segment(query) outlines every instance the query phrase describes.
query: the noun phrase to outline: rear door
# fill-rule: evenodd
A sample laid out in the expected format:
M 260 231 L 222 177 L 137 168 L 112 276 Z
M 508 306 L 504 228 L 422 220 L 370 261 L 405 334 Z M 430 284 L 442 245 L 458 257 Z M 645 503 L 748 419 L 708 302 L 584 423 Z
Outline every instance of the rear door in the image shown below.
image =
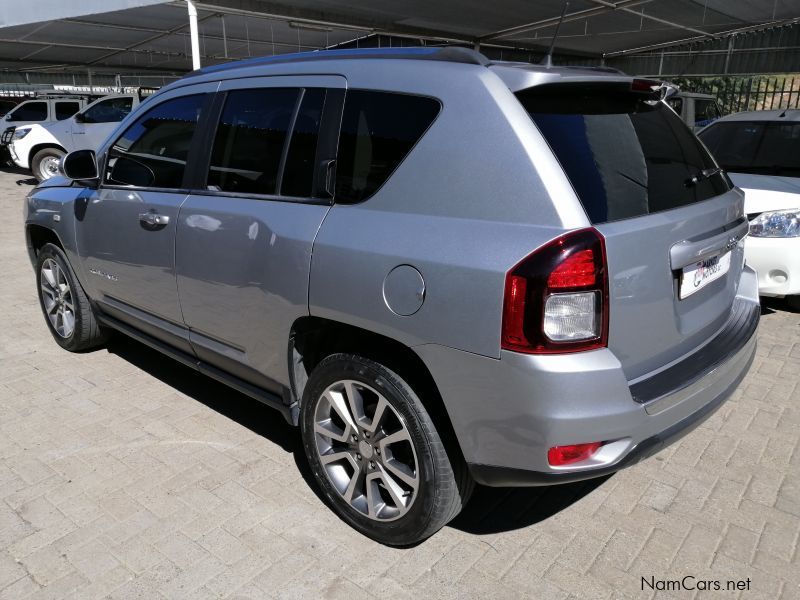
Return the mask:
M 335 140 L 345 83 L 344 77 L 262 77 L 222 82 L 215 107 L 219 115 L 202 145 L 210 151 L 204 165 L 197 172 L 192 191 L 181 208 L 178 226 L 176 258 L 180 303 L 195 354 L 201 359 L 255 385 L 275 392 L 287 383 L 287 347 L 291 326 L 297 318 L 308 314 L 308 287 L 312 242 L 331 205 L 324 191 L 325 165 L 335 157 Z
M 605 236 L 610 280 L 609 346 L 622 363 L 629 380 L 636 379 L 694 350 L 717 332 L 729 316 L 743 264 L 742 239 L 747 232 L 742 193 L 736 191 L 686 125 L 656 96 L 632 91 L 630 83 L 597 84 L 575 83 L 539 86 L 517 94 L 560 161 L 593 225 Z

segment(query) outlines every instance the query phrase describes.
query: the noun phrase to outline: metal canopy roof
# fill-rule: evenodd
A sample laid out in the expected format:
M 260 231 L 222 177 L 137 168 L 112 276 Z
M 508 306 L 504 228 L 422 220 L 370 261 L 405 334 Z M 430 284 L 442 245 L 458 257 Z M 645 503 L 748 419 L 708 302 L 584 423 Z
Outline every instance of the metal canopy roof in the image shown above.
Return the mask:
M 344 45 L 373 44 L 376 34 L 389 34 L 394 39 L 405 38 L 430 44 L 443 43 L 480 44 L 483 51 L 509 47 L 539 55 L 549 44 L 563 4 L 561 0 L 437 0 L 343 0 L 207 0 L 198 4 L 201 61 L 204 66 L 252 56 L 270 55 Z M 15 2 L 13 21 L 21 24 L 3 27 L 0 21 L 0 74 L 43 71 L 111 73 L 178 74 L 191 70 L 189 31 L 186 2 L 178 1 L 97 13 L 98 0 L 86 0 L 85 16 L 80 16 L 83 3 L 68 3 L 70 17 L 42 22 L 43 11 L 37 2 Z M 713 42 L 721 35 L 747 29 L 770 29 L 800 22 L 800 0 L 571 0 L 557 43 L 556 58 L 585 57 L 586 61 L 641 53 L 689 40 L 694 44 Z M 159 0 L 101 0 L 105 10 Z M 0 18 L 9 18 L 7 8 Z

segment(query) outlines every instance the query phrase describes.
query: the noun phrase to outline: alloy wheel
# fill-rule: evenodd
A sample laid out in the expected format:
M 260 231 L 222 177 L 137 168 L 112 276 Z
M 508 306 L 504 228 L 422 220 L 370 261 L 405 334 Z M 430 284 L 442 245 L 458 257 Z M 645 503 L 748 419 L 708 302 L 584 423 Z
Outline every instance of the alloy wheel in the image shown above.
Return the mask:
M 40 271 L 40 284 L 45 312 L 53 328 L 60 337 L 69 338 L 75 330 L 75 315 L 74 302 L 70 286 L 64 272 L 53 258 L 48 258 L 43 261 Z
M 380 392 L 362 382 L 343 379 L 332 384 L 318 398 L 314 415 L 315 445 L 321 463 L 330 482 L 350 506 L 369 518 L 379 521 L 392 521 L 406 514 L 416 499 L 419 486 L 419 471 L 417 458 L 410 433 L 403 418 Z

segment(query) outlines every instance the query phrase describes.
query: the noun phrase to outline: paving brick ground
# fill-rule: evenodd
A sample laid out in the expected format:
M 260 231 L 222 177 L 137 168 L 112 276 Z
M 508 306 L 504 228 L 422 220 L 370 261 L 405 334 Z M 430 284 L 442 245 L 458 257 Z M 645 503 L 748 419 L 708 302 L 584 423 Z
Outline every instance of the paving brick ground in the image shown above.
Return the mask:
M 295 433 L 276 413 L 133 342 L 117 339 L 107 349 L 77 356 L 61 350 L 51 339 L 36 303 L 34 278 L 25 253 L 21 222 L 22 202 L 32 183 L 25 175 L 0 171 L 0 571 L 0 600 L 59 598 L 349 598 L 390 596 L 394 598 L 651 598 L 655 593 L 642 590 L 641 578 L 750 579 L 750 591 L 718 593 L 688 592 L 657 594 L 668 598 L 800 598 L 800 448 L 800 315 L 773 301 L 764 311 L 755 366 L 731 399 L 716 415 L 678 444 L 641 464 L 604 480 L 566 486 L 520 490 L 478 490 L 464 515 L 419 547 L 403 550 L 384 548 L 352 532 L 315 496 Z

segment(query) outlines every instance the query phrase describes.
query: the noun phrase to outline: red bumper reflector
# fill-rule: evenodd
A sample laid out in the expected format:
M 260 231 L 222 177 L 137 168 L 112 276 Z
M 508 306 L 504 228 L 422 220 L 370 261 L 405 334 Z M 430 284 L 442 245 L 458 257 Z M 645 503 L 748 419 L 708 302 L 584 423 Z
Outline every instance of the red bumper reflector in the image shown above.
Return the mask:
M 582 461 L 587 459 L 594 455 L 603 444 L 602 442 L 594 442 L 581 444 L 551 447 L 548 451 L 548 461 L 551 466 L 562 466 Z

